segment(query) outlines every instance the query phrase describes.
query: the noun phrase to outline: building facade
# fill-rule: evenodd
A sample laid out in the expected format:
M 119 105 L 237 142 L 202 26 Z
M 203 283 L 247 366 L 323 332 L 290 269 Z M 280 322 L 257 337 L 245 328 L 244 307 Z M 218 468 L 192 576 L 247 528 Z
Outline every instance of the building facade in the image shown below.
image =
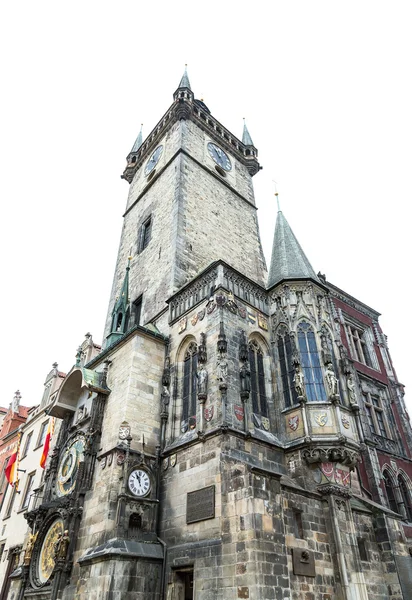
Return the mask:
M 281 600 L 396 600 L 412 597 L 412 493 L 411 428 L 385 338 L 378 325 L 379 314 L 316 274 L 281 211 L 277 216 L 270 269 L 268 274 L 260 240 L 252 180 L 259 170 L 258 153 L 245 126 L 241 141 L 217 121 L 203 102 L 195 99 L 185 72 L 168 110 L 145 141 L 140 133 L 127 159 L 123 178 L 130 184 L 102 349 L 79 350 L 75 365 L 65 378 L 48 412 L 62 423 L 45 475 L 42 502 L 27 513 L 30 535 L 20 577 L 19 598 L 98 600 L 276 599 Z

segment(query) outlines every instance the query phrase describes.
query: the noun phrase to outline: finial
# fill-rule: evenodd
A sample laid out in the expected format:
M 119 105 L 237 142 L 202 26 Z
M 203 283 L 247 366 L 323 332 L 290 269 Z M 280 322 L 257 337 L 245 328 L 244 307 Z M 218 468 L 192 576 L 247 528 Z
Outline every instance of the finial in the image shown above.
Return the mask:
M 277 182 L 274 180 L 271 181 L 274 183 L 275 188 L 275 192 L 274 194 L 276 198 L 277 204 L 278 212 L 281 212 L 279 199 L 279 195 L 277 189 Z
M 188 88 L 190 91 L 191 89 L 190 82 L 188 77 L 187 68 L 187 64 L 185 64 L 185 70 L 183 75 L 180 81 L 178 88 Z
M 53 368 L 56 369 L 57 369 L 58 365 L 57 361 L 56 363 L 55 361 L 52 365 Z

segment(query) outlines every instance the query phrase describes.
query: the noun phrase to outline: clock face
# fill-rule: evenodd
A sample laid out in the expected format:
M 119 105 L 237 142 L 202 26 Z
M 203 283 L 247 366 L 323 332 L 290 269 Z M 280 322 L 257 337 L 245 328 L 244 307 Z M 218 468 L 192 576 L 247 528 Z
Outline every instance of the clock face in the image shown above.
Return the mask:
M 84 454 L 85 440 L 83 436 L 78 436 L 68 445 L 61 458 L 57 474 L 56 489 L 56 494 L 59 496 L 63 496 L 72 492 L 75 486 L 79 465 L 84 459 Z
M 36 575 L 39 583 L 42 584 L 46 583 L 52 574 L 55 564 L 54 558 L 55 550 L 54 546 L 60 533 L 63 536 L 64 528 L 62 519 L 57 519 L 52 524 L 48 530 L 44 538 L 38 558 L 36 568 Z
M 153 170 L 157 164 L 160 158 L 163 151 L 163 146 L 161 145 L 157 147 L 148 161 L 145 167 L 144 173 L 146 176 L 150 174 Z
M 227 154 L 220 148 L 216 144 L 209 142 L 207 146 L 209 153 L 211 157 L 216 163 L 219 166 L 226 171 L 230 171 L 232 168 L 231 162 Z
M 136 469 L 131 472 L 129 476 L 128 482 L 129 490 L 136 496 L 143 496 L 147 495 L 150 490 L 151 485 L 149 476 L 146 471 L 140 469 Z

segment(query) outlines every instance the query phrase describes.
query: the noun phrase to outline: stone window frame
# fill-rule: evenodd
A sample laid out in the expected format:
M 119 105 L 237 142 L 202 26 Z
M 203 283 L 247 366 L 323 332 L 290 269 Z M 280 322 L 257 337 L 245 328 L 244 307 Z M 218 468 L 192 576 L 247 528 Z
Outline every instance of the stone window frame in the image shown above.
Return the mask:
M 405 509 L 406 520 L 409 522 L 412 522 L 412 484 L 410 479 L 404 471 L 400 469 L 397 476 L 398 487 L 400 492 L 401 502 Z M 403 490 L 400 482 L 403 484 L 405 489 Z
M 138 242 L 137 253 L 140 254 L 148 247 L 152 238 L 153 226 L 153 214 L 151 213 L 142 220 L 138 230 Z
M 281 395 L 282 393 L 284 407 L 288 408 L 298 403 L 297 394 L 293 382 L 294 373 L 293 356 L 293 350 L 291 333 L 285 323 L 281 323 L 277 329 L 276 334 L 276 339 L 277 363 L 279 366 L 279 376 L 278 380 L 281 387 Z M 280 344 L 281 345 L 283 354 L 285 360 L 281 360 Z
M 385 415 L 385 411 L 383 393 L 380 389 L 374 393 L 362 390 L 362 396 L 369 427 L 372 435 L 377 435 L 388 439 L 392 439 L 390 432 L 390 427 Z
M 301 361 L 301 366 L 304 376 L 304 382 L 306 397 L 309 402 L 314 401 L 327 401 L 327 388 L 325 384 L 324 371 L 321 361 L 321 353 L 319 345 L 319 340 L 314 325 L 306 318 L 299 320 L 296 327 L 297 347 Z M 304 332 L 303 326 L 304 324 L 308 326 L 307 333 L 313 333 L 316 352 L 312 351 L 308 339 L 309 339 L 305 332 L 305 340 L 309 351 L 308 354 L 310 358 L 310 365 L 305 365 L 303 358 L 302 348 L 300 343 L 299 328 Z M 311 398 L 308 396 L 312 396 L 312 389 L 310 395 L 308 392 L 308 385 L 313 386 L 313 391 L 314 389 L 316 398 Z M 313 380 L 308 384 L 307 371 L 310 370 Z M 318 366 L 313 364 L 312 356 L 317 358 Z M 316 369 L 318 369 L 320 373 L 320 379 L 316 379 Z M 323 397 L 318 397 L 317 388 L 318 386 L 320 390 L 320 396 L 322 395 L 322 388 L 323 390 Z
M 176 385 L 175 395 L 172 407 L 172 417 L 170 420 L 170 431 L 171 439 L 177 439 L 189 430 L 188 423 L 186 431 L 183 431 L 183 394 L 184 372 L 184 367 L 185 357 L 189 349 L 192 344 L 198 346 L 198 343 L 194 335 L 188 334 L 181 342 L 175 356 L 175 363 Z M 196 403 L 196 416 L 196 424 L 198 421 L 197 408 L 197 401 Z
M 352 359 L 361 364 L 363 364 L 376 371 L 380 371 L 379 363 L 377 358 L 375 349 L 373 344 L 374 340 L 372 328 L 344 314 L 344 327 L 350 355 Z

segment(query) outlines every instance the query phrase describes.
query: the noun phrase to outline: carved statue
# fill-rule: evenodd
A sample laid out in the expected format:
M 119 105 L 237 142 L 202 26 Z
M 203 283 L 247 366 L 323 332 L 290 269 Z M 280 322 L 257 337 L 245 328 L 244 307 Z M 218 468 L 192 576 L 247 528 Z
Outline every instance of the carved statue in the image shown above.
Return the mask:
M 346 348 L 343 344 L 340 344 L 339 347 L 342 369 L 345 374 L 347 374 L 351 372 L 351 362 L 348 356 L 348 352 Z
M 331 396 L 334 396 L 338 395 L 338 380 L 334 372 L 332 363 L 328 363 L 326 367 L 326 380 L 328 385 L 329 391 Z
M 162 393 L 161 395 L 163 404 L 166 406 L 169 404 L 170 400 L 170 392 L 167 386 L 165 384 L 163 387 Z
M 203 364 L 197 373 L 197 378 L 198 380 L 197 385 L 197 389 L 199 394 L 206 394 L 207 392 L 208 374 L 206 369 Z
M 354 379 L 352 373 L 349 373 L 347 377 L 347 384 L 349 399 L 350 404 L 352 405 L 357 404 L 356 395 L 356 389 Z
M 240 370 L 240 378 L 241 392 L 250 392 L 251 388 L 250 370 L 249 367 L 247 360 L 242 366 Z
M 53 545 L 54 555 L 54 560 L 57 561 L 58 559 L 61 543 L 62 538 L 62 534 L 60 533 L 59 532 L 56 540 Z
M 217 377 L 218 381 L 222 383 L 226 383 L 227 381 L 228 369 L 228 364 L 224 355 L 223 356 L 219 356 L 217 360 Z
M 35 533 L 37 534 L 30 534 L 30 535 L 26 548 L 24 558 L 24 565 L 27 566 L 31 563 L 30 562 L 34 546 L 35 543 L 37 538 L 38 532 Z
M 300 397 L 304 397 L 305 395 L 304 380 L 304 375 L 300 367 L 300 365 L 295 365 L 295 374 L 293 380 L 296 392 L 299 398 Z
M 58 544 L 57 550 L 57 554 L 55 554 L 55 560 L 65 560 L 67 556 L 68 547 L 70 542 L 70 539 L 68 534 L 68 530 L 65 530 L 63 534 L 64 535 L 58 534 L 62 537 L 56 541 L 56 545 L 55 546 Z

